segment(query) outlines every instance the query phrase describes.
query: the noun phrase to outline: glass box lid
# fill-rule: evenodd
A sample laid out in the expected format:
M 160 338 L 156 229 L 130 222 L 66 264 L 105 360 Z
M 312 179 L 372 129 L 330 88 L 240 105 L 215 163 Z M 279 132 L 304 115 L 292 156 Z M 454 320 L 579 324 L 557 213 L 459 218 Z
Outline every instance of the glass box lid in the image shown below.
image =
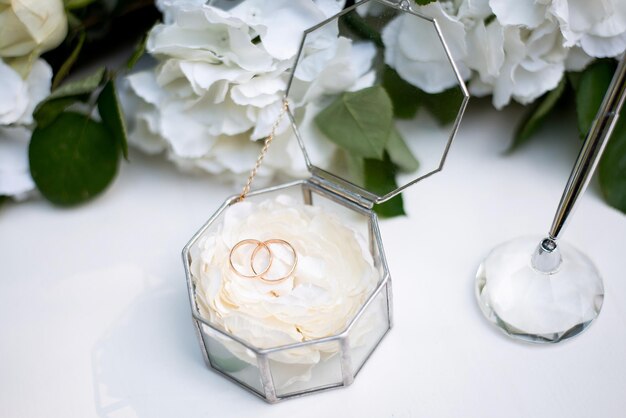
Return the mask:
M 436 19 L 417 14 L 408 1 L 364 0 L 305 31 L 287 89 L 290 117 L 309 170 L 314 175 L 343 186 L 373 202 L 380 203 L 393 197 L 409 186 L 441 170 L 469 98 L 463 79 L 452 57 L 459 46 L 446 41 Z

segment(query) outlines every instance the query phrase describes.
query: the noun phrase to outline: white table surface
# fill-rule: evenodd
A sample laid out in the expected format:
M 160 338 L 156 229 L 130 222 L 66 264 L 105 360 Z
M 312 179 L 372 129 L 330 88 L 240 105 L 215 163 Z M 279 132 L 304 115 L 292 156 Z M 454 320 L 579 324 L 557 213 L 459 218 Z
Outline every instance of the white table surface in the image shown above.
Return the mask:
M 501 114 L 480 105 L 468 113 L 444 171 L 404 194 L 409 217 L 383 221 L 381 227 L 394 283 L 395 325 L 351 387 L 269 405 L 205 368 L 193 329 L 180 254 L 183 245 L 233 189 L 210 179 L 181 174 L 166 162 L 134 153 L 131 164 L 124 164 L 116 183 L 96 201 L 73 210 L 56 209 L 40 199 L 0 208 L 0 418 L 62 417 L 290 417 L 396 417 L 626 417 L 626 217 L 603 203 L 595 185 L 584 197 L 564 238 L 587 253 L 597 264 L 605 279 L 606 299 L 598 321 L 580 337 L 552 347 L 517 343 L 503 336 L 482 317 L 474 298 L 474 273 L 482 257 L 497 243 L 524 234 L 546 232 L 579 145 L 573 127 L 553 126 L 513 156 L 502 156 L 519 112 L 513 109 Z

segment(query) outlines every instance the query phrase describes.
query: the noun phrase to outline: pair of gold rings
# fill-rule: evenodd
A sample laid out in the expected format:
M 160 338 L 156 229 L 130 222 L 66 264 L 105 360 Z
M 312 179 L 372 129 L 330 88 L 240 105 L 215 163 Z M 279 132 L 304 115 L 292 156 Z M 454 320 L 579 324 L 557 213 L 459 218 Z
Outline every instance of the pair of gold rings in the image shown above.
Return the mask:
M 267 283 L 279 283 L 289 278 L 294 272 L 296 268 L 298 260 L 297 254 L 293 246 L 287 241 L 280 239 L 271 239 L 263 241 L 252 239 L 245 239 L 234 245 L 229 254 L 229 263 L 231 268 L 235 273 L 244 278 L 259 279 Z M 268 277 L 268 274 L 272 268 L 274 257 L 271 247 L 278 245 L 288 248 L 292 254 L 292 263 L 286 274 L 278 277 Z M 254 245 L 255 247 L 251 254 L 249 265 L 251 274 L 247 274 L 237 269 L 233 261 L 233 257 L 242 247 L 249 245 Z M 267 260 L 264 268 L 259 269 L 256 262 L 257 257 L 261 251 L 267 252 Z

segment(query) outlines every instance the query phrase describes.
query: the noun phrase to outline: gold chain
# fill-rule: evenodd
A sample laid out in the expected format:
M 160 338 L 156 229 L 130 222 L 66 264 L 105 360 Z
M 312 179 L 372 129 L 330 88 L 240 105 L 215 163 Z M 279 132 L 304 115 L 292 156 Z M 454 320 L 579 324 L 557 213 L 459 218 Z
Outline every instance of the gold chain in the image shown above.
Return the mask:
M 267 137 L 264 142 L 264 145 L 259 156 L 258 157 L 255 165 L 251 171 L 249 175 L 246 183 L 239 197 L 238 201 L 243 201 L 246 197 L 250 190 L 251 185 L 256 175 L 258 170 L 262 163 L 275 136 L 276 131 L 284 115 L 288 109 L 288 101 L 284 98 L 281 111 L 273 125 L 269 135 Z

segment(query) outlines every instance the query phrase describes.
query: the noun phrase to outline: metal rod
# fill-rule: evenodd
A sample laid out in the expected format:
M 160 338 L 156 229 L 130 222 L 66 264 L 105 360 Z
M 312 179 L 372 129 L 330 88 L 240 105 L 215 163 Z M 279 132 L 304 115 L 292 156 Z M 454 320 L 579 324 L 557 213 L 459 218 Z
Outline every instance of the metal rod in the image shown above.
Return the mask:
M 584 193 L 595 170 L 618 119 L 620 110 L 626 97 L 626 53 L 620 61 L 598 112 L 587 135 L 564 191 L 549 232 L 549 237 L 554 240 L 559 239 L 565 227 L 579 200 L 580 196 Z

